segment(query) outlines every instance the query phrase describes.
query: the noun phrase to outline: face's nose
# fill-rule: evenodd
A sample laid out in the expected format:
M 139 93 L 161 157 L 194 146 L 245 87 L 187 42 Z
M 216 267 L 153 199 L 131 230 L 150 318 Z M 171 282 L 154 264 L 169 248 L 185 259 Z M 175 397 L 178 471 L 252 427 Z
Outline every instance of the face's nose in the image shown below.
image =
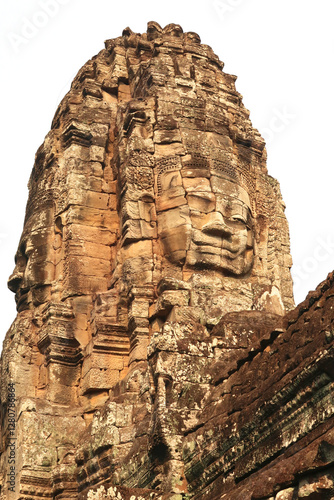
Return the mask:
M 8 288 L 14 293 L 16 293 L 22 285 L 22 280 L 23 282 L 26 267 L 27 263 L 27 257 L 25 251 L 25 244 L 22 244 L 16 254 L 15 259 L 15 267 L 13 272 L 9 278 L 7 284 Z
M 7 284 L 8 288 L 14 293 L 16 293 L 20 287 L 23 277 L 24 273 L 17 268 L 17 265 L 9 278 Z
M 229 236 L 232 234 L 232 230 L 226 224 L 223 217 L 221 213 L 217 212 L 215 212 L 212 216 L 209 222 L 208 222 L 202 227 L 202 231 L 207 234 L 215 236 L 225 236 L 223 237 Z

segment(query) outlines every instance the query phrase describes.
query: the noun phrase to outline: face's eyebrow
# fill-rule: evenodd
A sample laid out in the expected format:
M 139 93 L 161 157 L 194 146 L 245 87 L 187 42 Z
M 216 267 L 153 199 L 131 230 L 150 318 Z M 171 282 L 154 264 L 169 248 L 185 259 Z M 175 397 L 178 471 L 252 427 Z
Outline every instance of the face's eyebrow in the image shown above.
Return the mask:
M 251 214 L 251 209 L 244 201 L 234 198 L 231 199 L 231 204 L 232 208 L 240 207 L 241 208 Z
M 240 206 L 245 207 L 250 210 L 250 207 L 243 201 L 230 195 L 226 195 L 218 194 L 220 195 L 216 195 L 217 201 L 221 204 L 227 206 Z
M 22 257 L 27 258 L 26 251 L 27 244 L 26 240 L 22 240 L 24 241 L 21 241 L 15 254 L 14 261 L 16 266 L 19 258 Z
M 216 201 L 216 197 L 213 192 L 207 191 L 189 191 L 188 193 L 187 191 L 187 196 L 198 197 L 196 198 L 201 198 L 208 201 Z

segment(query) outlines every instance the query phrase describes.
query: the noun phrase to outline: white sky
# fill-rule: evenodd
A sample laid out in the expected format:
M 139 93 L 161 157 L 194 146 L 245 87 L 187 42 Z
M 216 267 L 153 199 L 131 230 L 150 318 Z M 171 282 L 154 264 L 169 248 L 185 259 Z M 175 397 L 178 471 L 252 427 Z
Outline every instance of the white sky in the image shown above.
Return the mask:
M 0 80 L 1 92 L 1 150 L 2 154 L 0 210 L 0 305 L 0 342 L 16 315 L 14 297 L 6 288 L 6 281 L 13 268 L 14 256 L 22 229 L 27 195 L 27 184 L 36 151 L 49 130 L 58 103 L 67 91 L 75 74 L 86 61 L 101 50 L 105 39 L 120 36 L 125 27 L 130 26 L 133 31 L 144 32 L 148 21 L 155 20 L 163 26 L 172 22 L 180 24 L 185 31 L 195 31 L 201 36 L 202 42 L 211 46 L 225 64 L 225 72 L 238 75 L 237 88 L 244 98 L 244 104 L 251 112 L 251 120 L 267 141 L 269 173 L 280 181 L 290 227 L 296 304 L 304 299 L 308 291 L 315 288 L 334 267 L 334 228 L 331 220 L 333 168 L 332 140 L 334 109 L 333 91 L 334 87 L 333 56 L 334 40 L 333 19 L 334 9 L 333 0 L 171 0 L 164 2 L 157 0 L 129 0 L 125 2 L 102 0 L 2 0 L 0 5 L 1 33 L 0 41 L 2 76 Z

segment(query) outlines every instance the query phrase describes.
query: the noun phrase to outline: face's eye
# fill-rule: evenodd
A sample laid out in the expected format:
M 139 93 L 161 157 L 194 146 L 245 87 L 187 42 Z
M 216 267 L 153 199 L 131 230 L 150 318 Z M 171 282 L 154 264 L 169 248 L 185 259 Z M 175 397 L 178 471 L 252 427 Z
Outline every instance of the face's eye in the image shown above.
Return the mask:
M 25 267 L 27 263 L 27 259 L 26 256 L 20 255 L 19 254 L 16 258 L 16 266 L 20 268 L 24 268 Z
M 15 256 L 15 263 L 18 268 L 25 268 L 26 264 L 27 264 L 28 258 L 26 252 L 26 245 L 23 243 L 19 248 L 19 249 L 16 255 Z
M 189 193 L 187 197 L 189 207 L 193 210 L 196 210 L 203 213 L 209 213 L 215 210 L 216 206 L 214 194 L 210 193 L 201 192 L 199 193 Z
M 244 203 L 240 202 L 233 202 L 230 206 L 230 212 L 228 215 L 230 221 L 247 226 L 247 228 L 251 228 L 251 221 L 252 219 L 250 210 Z
M 246 225 L 247 223 L 247 219 L 243 216 L 239 214 L 235 215 L 234 214 L 231 218 L 231 221 L 234 222 L 238 222 L 242 223 Z

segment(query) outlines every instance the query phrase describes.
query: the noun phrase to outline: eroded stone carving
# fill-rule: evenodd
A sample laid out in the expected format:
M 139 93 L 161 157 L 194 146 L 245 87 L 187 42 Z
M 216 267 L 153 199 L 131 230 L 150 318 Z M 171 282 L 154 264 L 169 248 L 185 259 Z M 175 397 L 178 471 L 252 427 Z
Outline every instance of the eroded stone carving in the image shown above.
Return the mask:
M 211 268 L 230 272 L 236 275 L 246 274 L 251 268 L 253 263 L 253 218 L 251 212 L 249 196 L 245 190 L 236 184 L 222 178 L 212 177 L 212 187 L 208 178 L 192 178 L 182 177 L 179 170 L 165 172 L 160 174 L 161 193 L 159 197 L 160 206 L 163 207 L 163 200 L 167 200 L 167 208 L 158 214 L 158 223 L 162 227 L 161 234 L 164 254 L 168 256 L 172 262 L 181 263 L 197 268 Z
M 264 141 L 253 127 L 235 86 L 235 77 L 224 73 L 220 59 L 193 33 L 184 33 L 179 25 L 161 26 L 149 22 L 147 34 L 134 34 L 128 27 L 119 38 L 107 41 L 105 49 L 81 69 L 56 113 L 51 130 L 37 154 L 30 182 L 25 224 L 9 286 L 16 295 L 18 315 L 6 337 L 1 365 L 2 452 L 0 464 L 2 500 L 10 493 L 5 481 L 9 431 L 6 410 L 9 383 L 15 382 L 18 405 L 17 449 L 19 454 L 16 483 L 17 498 L 108 498 L 117 492 L 127 500 L 131 495 L 146 498 L 218 498 L 244 487 L 245 475 L 254 473 L 284 448 L 280 441 L 269 444 L 265 416 L 284 433 L 287 446 L 332 417 L 324 407 L 331 389 L 331 378 L 328 324 L 319 320 L 314 328 L 320 328 L 319 356 L 311 354 L 307 346 L 314 341 L 306 335 L 298 366 L 282 345 L 293 343 L 294 327 L 284 315 L 293 308 L 289 235 L 278 183 L 267 174 Z M 308 428 L 291 409 L 311 394 L 317 415 Z M 266 373 L 279 377 L 278 386 L 286 379 L 288 388 L 273 394 Z M 245 454 L 243 446 L 254 447 L 255 434 L 263 441 L 264 456 L 259 458 L 256 447 Z M 313 313 L 331 302 L 329 290 L 325 301 L 317 297 Z M 272 412 L 277 397 L 285 400 L 281 412 Z M 289 377 L 299 365 L 300 374 L 295 386 Z M 289 436 L 290 417 L 296 424 L 296 436 Z M 317 383 L 306 386 L 313 373 Z M 302 365 L 309 358 L 314 370 Z M 291 484 L 283 481 L 282 492 Z M 268 485 L 265 498 L 272 493 Z
M 8 284 L 10 290 L 14 292 L 17 305 L 18 312 L 28 307 L 29 302 L 36 306 L 48 301 L 51 285 L 54 279 L 55 259 L 55 250 L 54 245 L 58 245 L 61 238 L 60 230 L 56 228 L 53 209 L 49 206 L 43 206 L 41 214 L 32 214 L 25 224 L 25 230 L 22 236 L 17 253 L 15 257 L 15 268 L 9 279 Z

